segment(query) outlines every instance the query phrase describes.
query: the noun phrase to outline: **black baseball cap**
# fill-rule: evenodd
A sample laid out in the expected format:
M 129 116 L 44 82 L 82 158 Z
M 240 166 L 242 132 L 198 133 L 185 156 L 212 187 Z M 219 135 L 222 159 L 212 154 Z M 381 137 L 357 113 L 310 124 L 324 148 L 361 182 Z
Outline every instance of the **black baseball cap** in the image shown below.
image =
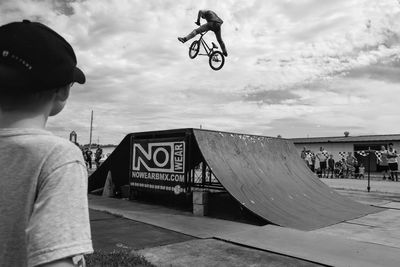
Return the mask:
M 13 22 L 0 27 L 0 90 L 25 91 L 37 92 L 60 87 L 75 82 L 82 84 L 85 83 L 85 75 L 80 69 L 76 67 L 77 61 L 74 51 L 70 44 L 60 35 L 42 23 L 25 20 L 21 22 Z

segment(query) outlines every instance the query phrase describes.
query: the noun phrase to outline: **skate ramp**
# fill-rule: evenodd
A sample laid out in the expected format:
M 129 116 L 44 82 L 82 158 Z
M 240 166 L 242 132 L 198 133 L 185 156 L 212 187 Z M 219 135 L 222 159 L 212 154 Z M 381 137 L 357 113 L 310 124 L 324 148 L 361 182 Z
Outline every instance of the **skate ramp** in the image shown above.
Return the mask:
M 276 138 L 199 130 L 194 129 L 193 132 L 200 150 L 205 160 L 219 181 L 230 194 L 245 207 L 257 215 L 277 225 L 303 230 L 312 230 L 363 216 L 370 213 L 381 211 L 382 209 L 358 203 L 340 195 L 320 181 L 309 169 L 300 157 L 293 144 L 288 140 Z
M 157 138 L 164 138 L 177 133 L 185 133 L 194 137 L 189 146 L 192 159 L 199 159 L 203 157 L 220 183 L 236 200 L 253 213 L 274 224 L 301 230 L 311 230 L 324 227 L 363 216 L 370 213 L 381 211 L 382 209 L 355 202 L 339 194 L 319 180 L 309 169 L 300 157 L 291 141 L 280 138 L 275 138 L 228 133 L 194 129 L 180 129 L 166 131 L 145 133 L 150 137 L 155 133 Z M 113 182 L 116 188 L 129 184 L 131 157 L 130 152 L 132 144 L 131 139 L 136 133 L 127 135 L 103 164 L 89 178 L 89 192 L 103 187 L 109 172 L 111 172 Z M 193 168 L 198 162 L 194 160 L 187 169 Z

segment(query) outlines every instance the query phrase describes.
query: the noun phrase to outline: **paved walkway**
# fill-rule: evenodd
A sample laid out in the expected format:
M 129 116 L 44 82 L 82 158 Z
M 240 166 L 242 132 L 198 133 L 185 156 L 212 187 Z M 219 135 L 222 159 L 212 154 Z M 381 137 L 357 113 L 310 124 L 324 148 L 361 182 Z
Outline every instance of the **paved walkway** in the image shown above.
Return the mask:
M 203 238 L 216 238 L 260 249 L 292 256 L 307 260 L 335 266 L 400 266 L 400 246 L 399 242 L 400 236 L 395 235 L 389 236 L 395 232 L 400 233 L 400 225 L 387 222 L 393 221 L 400 222 L 400 209 L 393 208 L 385 211 L 347 222 L 320 229 L 315 231 L 306 232 L 269 225 L 263 227 L 205 217 L 195 217 L 190 213 L 162 207 L 124 200 L 91 196 L 89 196 L 90 209 L 106 211 L 129 219 L 146 223 L 188 235 Z M 399 207 L 398 203 L 389 199 L 377 204 L 385 206 Z M 393 224 L 396 228 L 390 228 Z
M 367 180 L 331 179 L 322 179 L 325 183 L 334 188 L 341 194 L 359 202 L 380 207 L 387 208 L 384 211 L 330 226 L 312 232 L 328 234 L 334 236 L 393 247 L 400 248 L 400 183 L 388 181 L 371 181 L 371 192 L 367 192 L 366 187 Z
M 368 182 L 366 178 L 361 180 L 357 179 L 329 179 L 323 178 L 325 179 L 319 179 L 332 188 L 339 189 L 354 190 L 363 191 L 367 192 L 367 186 Z M 385 181 L 379 180 L 370 180 L 370 191 L 373 192 L 389 193 L 400 194 L 400 182 Z
M 181 233 L 199 238 L 211 238 L 219 234 L 225 234 L 237 232 L 254 229 L 258 227 L 253 225 L 242 223 L 206 217 L 198 217 L 189 212 L 186 212 L 164 207 L 125 200 L 101 197 L 99 196 L 89 195 L 89 205 L 90 209 L 101 211 L 105 211 L 117 215 L 122 216 L 129 219 L 142 222 L 167 229 Z
M 270 225 L 266 225 L 254 230 L 226 235 L 217 237 L 221 239 L 269 251 L 271 251 L 333 266 L 361 266 L 365 267 L 388 266 L 400 266 L 399 248 L 352 240 L 337 236 L 331 236 L 321 233 L 317 233 L 313 231 L 307 232 Z

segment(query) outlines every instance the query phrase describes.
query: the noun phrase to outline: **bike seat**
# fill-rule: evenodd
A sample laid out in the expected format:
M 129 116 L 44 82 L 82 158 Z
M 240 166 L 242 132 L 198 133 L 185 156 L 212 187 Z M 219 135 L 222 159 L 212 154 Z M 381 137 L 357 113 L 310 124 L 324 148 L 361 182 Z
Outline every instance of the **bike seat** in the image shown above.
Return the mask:
M 213 41 L 212 44 L 213 48 L 218 49 L 218 47 Z

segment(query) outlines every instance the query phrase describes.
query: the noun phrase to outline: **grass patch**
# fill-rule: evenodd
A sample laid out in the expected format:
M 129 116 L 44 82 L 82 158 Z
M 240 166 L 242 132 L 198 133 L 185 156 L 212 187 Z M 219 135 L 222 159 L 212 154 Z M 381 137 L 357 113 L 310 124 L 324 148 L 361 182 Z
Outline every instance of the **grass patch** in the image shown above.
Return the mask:
M 94 253 L 89 255 L 85 255 L 85 259 L 86 261 L 87 267 L 132 267 L 130 266 L 139 267 L 154 267 L 156 266 L 150 263 L 142 256 L 134 253 L 135 252 L 122 251 L 104 252 L 99 250 L 94 252 Z

